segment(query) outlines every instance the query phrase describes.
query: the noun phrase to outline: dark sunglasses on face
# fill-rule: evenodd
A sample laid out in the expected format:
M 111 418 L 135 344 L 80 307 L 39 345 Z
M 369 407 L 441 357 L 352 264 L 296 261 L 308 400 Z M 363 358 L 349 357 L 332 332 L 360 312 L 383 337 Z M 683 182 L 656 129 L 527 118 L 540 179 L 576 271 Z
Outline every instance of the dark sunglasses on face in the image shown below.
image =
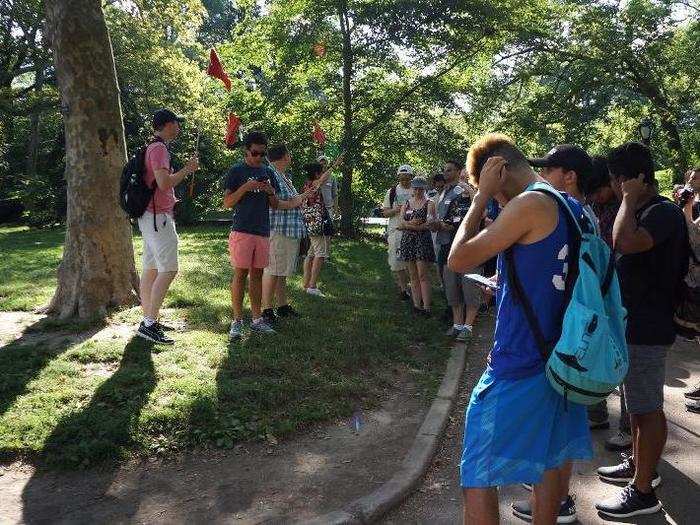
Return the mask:
M 266 150 L 261 151 L 249 150 L 248 150 L 251 156 L 256 157 L 264 157 L 266 154 Z

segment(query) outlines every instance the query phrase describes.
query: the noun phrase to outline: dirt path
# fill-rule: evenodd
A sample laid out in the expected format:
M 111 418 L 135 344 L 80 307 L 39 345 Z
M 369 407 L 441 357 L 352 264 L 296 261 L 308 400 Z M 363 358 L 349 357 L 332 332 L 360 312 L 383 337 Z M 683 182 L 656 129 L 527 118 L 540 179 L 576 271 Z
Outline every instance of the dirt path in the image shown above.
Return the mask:
M 570 490 L 576 496 L 579 522 L 583 524 L 622 523 L 690 525 L 700 523 L 700 461 L 700 415 L 685 411 L 682 392 L 700 380 L 700 348 L 698 344 L 678 340 L 670 353 L 666 368 L 665 409 L 669 424 L 669 439 L 659 470 L 664 482 L 657 493 L 664 505 L 664 513 L 627 520 L 604 520 L 594 509 L 594 503 L 613 494 L 620 488 L 599 481 L 595 471 L 598 466 L 617 464 L 620 456 L 604 450 L 604 440 L 612 433 L 617 433 L 616 423 L 619 417 L 619 401 L 612 397 L 609 403 L 613 430 L 593 432 L 595 457 L 593 462 L 576 464 Z M 381 522 L 392 525 L 407 524 L 453 525 L 462 523 L 462 504 L 458 469 L 462 443 L 465 406 L 474 385 L 481 374 L 489 346 L 484 344 L 478 351 L 482 357 L 481 363 L 467 372 L 459 404 L 455 408 L 444 438 L 431 468 L 414 494 Z M 501 524 L 521 524 L 526 523 L 513 516 L 510 507 L 512 501 L 528 498 L 529 493 L 519 486 L 509 486 L 500 488 L 500 504 Z

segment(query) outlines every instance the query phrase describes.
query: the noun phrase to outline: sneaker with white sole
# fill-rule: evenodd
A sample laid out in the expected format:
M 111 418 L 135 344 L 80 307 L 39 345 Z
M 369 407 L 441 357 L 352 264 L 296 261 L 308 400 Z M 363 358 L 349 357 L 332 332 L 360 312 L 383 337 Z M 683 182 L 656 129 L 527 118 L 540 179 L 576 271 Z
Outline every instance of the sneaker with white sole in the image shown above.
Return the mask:
M 622 451 L 630 449 L 632 445 L 632 439 L 630 434 L 619 430 L 618 434 L 617 434 L 607 439 L 605 443 L 605 448 L 612 451 Z
M 467 342 L 471 339 L 472 335 L 472 329 L 465 327 L 465 328 L 461 330 L 459 334 L 457 335 L 456 340 L 459 342 Z
M 244 326 L 243 321 L 241 320 L 236 320 L 231 323 L 229 334 L 229 340 L 233 341 L 241 338 Z
M 323 298 L 325 295 L 317 288 L 307 288 L 306 291 L 308 294 Z
M 142 338 L 158 344 L 173 345 L 175 341 L 163 333 L 159 328 L 156 322 L 150 326 L 146 326 L 145 322 L 141 322 L 137 331 L 137 335 Z
M 268 322 L 261 318 L 256 320 L 251 323 L 250 328 L 252 332 L 261 333 L 271 334 L 276 333 L 274 329 L 268 324 Z
M 653 491 L 647 494 L 641 492 L 632 484 L 625 487 L 619 494 L 596 504 L 595 507 L 602 515 L 617 518 L 626 518 L 640 515 L 653 514 L 661 510 L 662 505 Z
M 575 502 L 575 498 L 573 495 L 569 495 L 566 500 L 562 502 L 556 522 L 559 524 L 563 524 L 574 523 L 577 519 Z M 526 521 L 531 522 L 532 520 L 532 505 L 529 499 L 526 500 L 515 502 L 511 505 L 514 515 Z
M 623 455 L 623 460 L 621 464 L 605 467 L 601 467 L 597 469 L 597 473 L 602 480 L 615 483 L 631 483 L 634 478 L 636 470 L 633 457 L 629 456 Z M 655 473 L 651 483 L 652 488 L 657 488 L 661 483 L 661 476 L 657 473 Z

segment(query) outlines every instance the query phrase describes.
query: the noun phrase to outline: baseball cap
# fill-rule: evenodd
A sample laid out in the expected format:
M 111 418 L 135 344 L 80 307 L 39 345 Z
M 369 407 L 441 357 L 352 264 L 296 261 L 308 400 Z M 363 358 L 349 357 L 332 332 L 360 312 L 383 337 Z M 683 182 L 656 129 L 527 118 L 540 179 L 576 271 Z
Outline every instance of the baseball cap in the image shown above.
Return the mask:
M 547 167 L 560 167 L 568 171 L 575 171 L 578 175 L 583 177 L 588 176 L 592 173 L 593 167 L 592 158 L 579 146 L 568 144 L 554 146 L 544 157 L 527 159 L 531 166 L 540 168 Z
M 185 120 L 184 117 L 179 116 L 170 110 L 164 108 L 156 111 L 153 116 L 153 127 L 156 128 L 160 127 L 170 122 L 176 121 L 181 123 Z
M 407 174 L 409 175 L 413 175 L 413 169 L 410 165 L 406 164 L 404 164 L 399 167 L 397 171 L 397 175 Z
M 423 177 L 417 176 L 419 177 L 414 177 L 411 181 L 411 188 L 416 189 L 424 189 L 428 187 L 427 182 L 425 178 Z

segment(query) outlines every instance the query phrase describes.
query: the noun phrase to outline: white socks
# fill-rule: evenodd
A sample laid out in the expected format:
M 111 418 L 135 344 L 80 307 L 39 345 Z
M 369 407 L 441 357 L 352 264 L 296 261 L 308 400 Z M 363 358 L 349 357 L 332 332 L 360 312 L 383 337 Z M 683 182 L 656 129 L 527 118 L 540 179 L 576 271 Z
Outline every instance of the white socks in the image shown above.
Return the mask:
M 144 317 L 143 320 L 144 325 L 147 327 L 149 327 L 155 324 L 156 320 L 149 317 Z

